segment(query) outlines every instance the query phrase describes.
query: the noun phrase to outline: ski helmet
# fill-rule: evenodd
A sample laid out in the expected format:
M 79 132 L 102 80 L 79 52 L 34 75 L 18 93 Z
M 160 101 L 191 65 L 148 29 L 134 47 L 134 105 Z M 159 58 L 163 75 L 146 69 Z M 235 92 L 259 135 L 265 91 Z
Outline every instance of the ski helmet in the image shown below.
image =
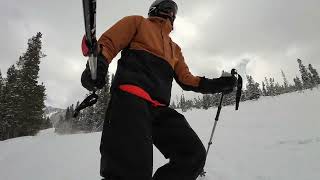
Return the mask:
M 148 13 L 149 17 L 154 16 L 165 18 L 168 18 L 171 22 L 172 26 L 174 21 L 175 20 L 178 9 L 178 7 L 176 3 L 172 0 L 155 0 L 151 5 Z

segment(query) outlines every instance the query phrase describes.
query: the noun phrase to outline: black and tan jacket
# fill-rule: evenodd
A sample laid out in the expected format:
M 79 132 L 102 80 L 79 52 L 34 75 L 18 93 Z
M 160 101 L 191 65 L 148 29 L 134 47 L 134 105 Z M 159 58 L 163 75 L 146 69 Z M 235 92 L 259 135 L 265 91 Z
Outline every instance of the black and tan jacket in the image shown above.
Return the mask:
M 160 102 L 168 105 L 170 101 L 171 92 L 173 77 L 184 90 L 191 90 L 196 91 L 199 84 L 200 78 L 191 74 L 182 54 L 181 49 L 176 43 L 172 41 L 168 34 L 172 31 L 172 26 L 169 20 L 157 17 L 153 17 L 145 18 L 141 16 L 129 16 L 122 19 L 105 32 L 103 34 L 98 41 L 99 46 L 102 48 L 102 53 L 110 63 L 115 56 L 122 50 L 121 58 L 118 62 L 118 65 L 113 84 L 113 89 L 123 84 L 132 84 L 140 87 L 149 93 L 152 98 Z

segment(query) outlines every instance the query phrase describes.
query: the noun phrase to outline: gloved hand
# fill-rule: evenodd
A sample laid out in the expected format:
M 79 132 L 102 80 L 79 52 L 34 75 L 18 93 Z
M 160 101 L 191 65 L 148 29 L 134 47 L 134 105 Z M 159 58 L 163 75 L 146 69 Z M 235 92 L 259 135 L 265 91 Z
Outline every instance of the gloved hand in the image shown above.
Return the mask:
M 212 93 L 212 94 L 221 92 L 225 94 L 231 93 L 233 91 L 237 84 L 237 78 L 234 76 L 222 76 L 218 78 L 209 79 L 204 77 L 202 77 L 199 84 L 199 88 L 200 88 L 202 92 L 207 93 Z
M 91 74 L 89 66 L 89 64 L 87 61 L 86 67 L 82 74 L 81 79 L 82 86 L 88 90 L 91 91 L 95 90 L 95 88 L 100 89 L 102 89 L 106 82 L 105 78 L 108 72 L 108 69 L 109 65 L 106 59 L 102 54 L 101 52 L 100 52 L 97 57 L 97 76 L 96 80 L 92 80 Z

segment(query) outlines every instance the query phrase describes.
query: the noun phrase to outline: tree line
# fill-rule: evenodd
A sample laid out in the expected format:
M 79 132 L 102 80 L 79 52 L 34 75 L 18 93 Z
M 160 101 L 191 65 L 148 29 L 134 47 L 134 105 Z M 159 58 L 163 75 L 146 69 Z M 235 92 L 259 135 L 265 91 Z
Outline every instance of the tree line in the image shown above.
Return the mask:
M 38 82 L 40 67 L 39 69 L 40 60 L 46 56 L 41 50 L 42 48 L 42 43 L 41 41 L 42 35 L 39 31 L 37 34 L 28 40 L 27 49 L 15 64 L 9 67 L 7 71 L 6 78 L 3 77 L 0 70 L 0 140 L 3 140 L 17 137 L 37 134 L 39 130 L 46 128 L 51 126 L 49 119 L 44 116 L 44 110 L 45 106 L 44 101 L 46 96 L 44 83 L 40 84 Z

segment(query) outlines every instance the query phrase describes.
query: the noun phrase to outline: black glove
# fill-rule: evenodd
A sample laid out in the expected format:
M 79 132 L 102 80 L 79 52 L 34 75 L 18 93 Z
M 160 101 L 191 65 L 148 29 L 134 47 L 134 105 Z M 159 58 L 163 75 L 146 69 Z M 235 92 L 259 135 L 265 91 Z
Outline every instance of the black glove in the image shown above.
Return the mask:
M 108 67 L 109 67 L 108 63 L 106 59 L 102 54 L 101 52 L 100 52 L 97 57 L 97 76 L 96 80 L 92 80 L 89 66 L 88 62 L 86 65 L 86 69 L 83 72 L 81 78 L 81 82 L 83 87 L 90 91 L 92 91 L 96 88 L 98 89 L 102 89 L 106 83 L 106 82 L 105 78 L 108 72 Z
M 237 78 L 234 76 L 228 76 L 226 77 L 222 76 L 224 77 L 210 79 L 203 77 L 201 79 L 199 84 L 199 88 L 202 93 L 212 93 L 212 94 L 221 92 L 225 94 L 231 93 L 236 86 L 237 84 Z

